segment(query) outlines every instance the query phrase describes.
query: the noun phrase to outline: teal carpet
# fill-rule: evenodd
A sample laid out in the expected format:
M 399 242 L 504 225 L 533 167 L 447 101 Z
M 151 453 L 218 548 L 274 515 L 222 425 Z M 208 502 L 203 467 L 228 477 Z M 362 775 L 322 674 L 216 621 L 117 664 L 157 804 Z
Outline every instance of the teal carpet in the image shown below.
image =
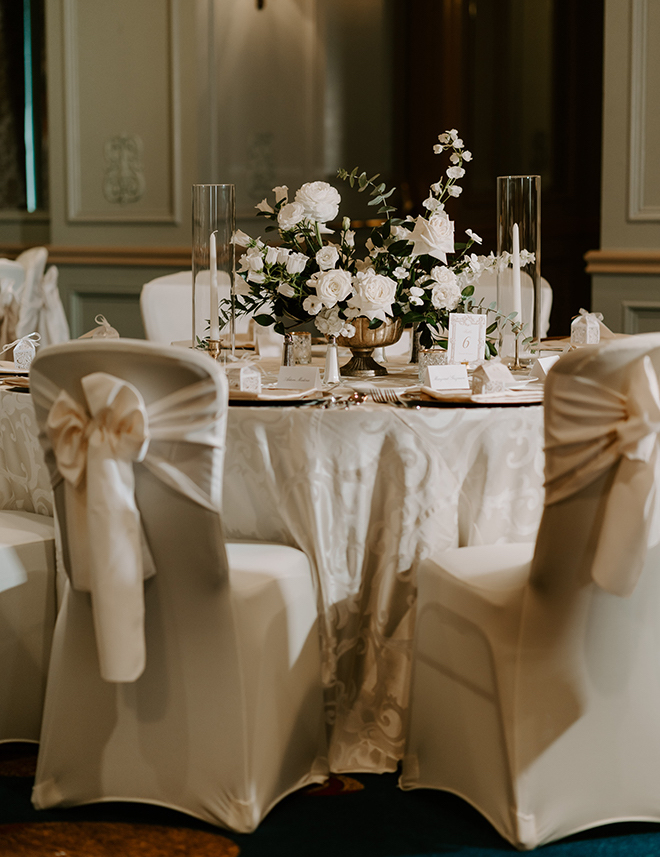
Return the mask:
M 254 834 L 242 835 L 218 829 L 173 811 L 136 804 L 104 804 L 64 810 L 35 812 L 30 803 L 32 777 L 28 775 L 0 776 L 0 855 L 10 854 L 3 846 L 3 824 L 46 822 L 119 822 L 191 829 L 225 836 L 239 847 L 241 857 L 400 857 L 434 857 L 438 855 L 459 855 L 463 857 L 494 857 L 516 853 L 477 812 L 460 799 L 444 793 L 424 790 L 405 792 L 398 790 L 396 775 L 358 775 L 353 776 L 365 787 L 360 791 L 316 796 L 300 792 L 282 801 L 270 814 Z M 660 824 L 613 824 L 540 848 L 543 857 L 645 857 L 660 854 Z M 143 854 L 151 854 L 147 844 Z

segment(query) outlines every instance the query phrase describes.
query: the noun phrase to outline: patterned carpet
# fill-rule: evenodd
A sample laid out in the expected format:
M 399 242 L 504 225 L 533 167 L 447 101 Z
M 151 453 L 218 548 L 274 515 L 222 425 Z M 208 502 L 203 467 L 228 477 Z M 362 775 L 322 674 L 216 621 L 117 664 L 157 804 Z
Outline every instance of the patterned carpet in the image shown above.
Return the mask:
M 453 795 L 427 790 L 400 792 L 396 774 L 333 776 L 326 784 L 297 792 L 276 806 L 253 834 L 234 834 L 162 807 L 124 803 L 99 804 L 62 810 L 34 811 L 30 802 L 37 748 L 33 744 L 0 745 L 0 857 L 217 857 L 412 857 L 502 857 L 516 853 L 473 808 Z M 538 857 L 653 857 L 660 854 L 660 825 L 627 823 L 598 828 L 541 848 Z

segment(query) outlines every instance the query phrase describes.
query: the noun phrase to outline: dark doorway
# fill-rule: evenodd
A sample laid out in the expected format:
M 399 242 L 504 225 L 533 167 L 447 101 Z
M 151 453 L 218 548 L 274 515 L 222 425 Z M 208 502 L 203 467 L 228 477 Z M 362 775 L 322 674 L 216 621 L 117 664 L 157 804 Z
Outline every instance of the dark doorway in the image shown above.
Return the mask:
M 604 0 L 455 0 L 402 0 L 396 4 L 395 53 L 401 66 L 395 102 L 403 108 L 395 120 L 399 181 L 407 208 L 414 214 L 445 166 L 431 151 L 439 132 L 456 127 L 474 156 L 463 182 L 464 192 L 447 211 L 456 222 L 457 236 L 468 226 L 483 237 L 485 251 L 496 250 L 496 176 L 501 175 L 540 174 L 542 178 L 542 236 L 541 269 L 553 288 L 554 297 L 550 334 L 563 335 L 570 331 L 570 319 L 583 307 L 590 309 L 590 277 L 585 273 L 584 252 L 599 247 L 603 28 Z

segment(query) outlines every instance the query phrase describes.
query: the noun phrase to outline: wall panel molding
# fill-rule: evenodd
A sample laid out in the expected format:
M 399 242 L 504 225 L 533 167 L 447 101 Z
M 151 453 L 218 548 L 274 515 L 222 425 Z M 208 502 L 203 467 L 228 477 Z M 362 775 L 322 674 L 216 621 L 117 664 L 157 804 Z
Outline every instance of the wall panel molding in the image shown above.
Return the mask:
M 649 332 L 649 328 L 652 330 L 660 330 L 660 301 L 655 301 L 651 300 L 643 301 L 622 301 L 621 304 L 623 315 L 623 333 L 634 335 L 640 333 Z
M 63 0 L 64 111 L 65 115 L 67 221 L 72 223 L 177 224 L 181 223 L 181 116 L 179 88 L 180 68 L 180 48 L 178 36 L 179 0 L 161 0 L 166 10 L 166 44 L 157 44 L 155 36 L 149 41 L 144 12 L 133 20 L 134 34 L 128 25 L 124 31 L 126 42 L 126 57 L 98 56 L 98 68 L 81 68 L 81 58 L 88 47 L 84 39 L 96 38 L 96 30 L 81 25 L 81 15 L 88 14 L 87 0 Z M 122 62 L 138 69 L 143 62 L 145 70 L 154 64 L 154 57 L 167 66 L 167 80 L 162 84 L 167 88 L 166 103 L 160 103 L 158 93 L 151 98 L 150 111 L 144 111 L 137 122 L 129 107 L 136 93 L 135 87 L 145 86 L 144 75 L 134 74 L 133 91 L 127 90 L 123 76 Z M 104 160 L 104 150 L 120 139 L 134 140 L 139 149 L 143 134 L 137 124 L 148 128 L 151 146 L 143 153 L 144 165 L 120 152 L 122 160 L 116 165 Z M 140 194 L 118 193 L 115 200 L 102 192 L 112 171 L 121 180 L 129 180 L 131 172 L 144 187 Z M 102 118 L 106 136 L 102 142 L 96 140 L 93 133 L 98 117 Z M 90 75 L 99 89 L 98 100 L 89 97 Z M 144 58 L 134 48 L 140 34 L 144 37 Z M 116 0 L 104 0 L 103 6 L 111 12 Z M 163 134 L 154 133 L 154 128 L 162 125 Z M 168 154 L 162 154 L 164 140 Z M 90 155 L 90 137 L 94 139 Z M 90 171 L 90 159 L 95 168 Z
M 588 274 L 660 274 L 660 250 L 641 249 L 637 250 L 615 250 L 593 250 L 585 254 L 586 270 Z
M 628 219 L 632 221 L 660 221 L 660 199 L 649 199 L 649 168 L 660 154 L 660 139 L 651 139 L 653 128 L 648 128 L 658 107 L 648 111 L 649 92 L 655 92 L 660 84 L 650 72 L 650 61 L 657 53 L 657 39 L 660 33 L 656 32 L 657 27 L 651 28 L 649 20 L 652 0 L 632 0 L 631 59 L 629 194 Z M 649 142 L 654 143 L 653 150 L 649 151 Z M 654 17 L 654 24 L 659 24 Z
M 191 268 L 191 247 L 109 247 L 45 245 L 48 250 L 48 264 L 65 265 L 96 265 L 114 267 L 167 267 L 187 269 Z M 0 254 L 13 258 L 33 245 L 15 244 L 0 244 Z

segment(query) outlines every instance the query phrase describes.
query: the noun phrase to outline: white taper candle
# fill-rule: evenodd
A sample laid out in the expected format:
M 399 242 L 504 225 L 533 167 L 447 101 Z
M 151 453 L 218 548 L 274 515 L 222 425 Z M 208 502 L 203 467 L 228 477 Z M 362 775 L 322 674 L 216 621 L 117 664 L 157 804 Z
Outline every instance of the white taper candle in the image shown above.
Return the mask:
M 520 259 L 519 228 L 518 224 L 514 222 L 512 234 L 512 311 L 517 312 L 517 318 L 514 320 L 518 323 L 522 322 L 522 295 L 521 282 Z
M 219 318 L 218 313 L 219 299 L 217 269 L 217 259 L 216 238 L 215 231 L 210 234 L 210 330 L 209 339 L 218 341 L 220 337 L 219 330 Z

